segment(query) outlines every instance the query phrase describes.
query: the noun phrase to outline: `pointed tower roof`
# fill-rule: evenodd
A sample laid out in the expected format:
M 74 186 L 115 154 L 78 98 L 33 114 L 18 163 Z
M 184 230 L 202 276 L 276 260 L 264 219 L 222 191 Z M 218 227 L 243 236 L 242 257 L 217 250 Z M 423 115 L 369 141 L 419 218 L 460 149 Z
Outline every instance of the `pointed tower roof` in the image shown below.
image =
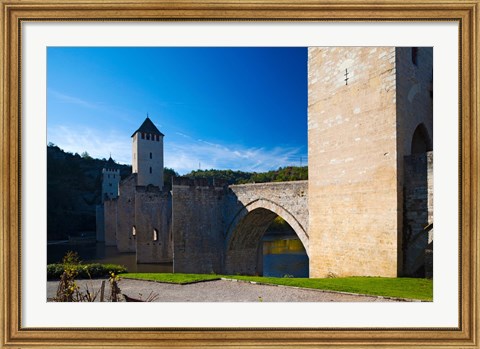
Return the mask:
M 111 155 L 105 164 L 104 167 L 106 169 L 117 169 L 118 166 L 111 157 Z
M 143 132 L 157 135 L 162 136 L 164 136 L 164 133 L 163 135 L 149 118 L 147 115 L 147 117 L 140 127 L 133 133 L 131 137 L 132 137 L 138 132 Z

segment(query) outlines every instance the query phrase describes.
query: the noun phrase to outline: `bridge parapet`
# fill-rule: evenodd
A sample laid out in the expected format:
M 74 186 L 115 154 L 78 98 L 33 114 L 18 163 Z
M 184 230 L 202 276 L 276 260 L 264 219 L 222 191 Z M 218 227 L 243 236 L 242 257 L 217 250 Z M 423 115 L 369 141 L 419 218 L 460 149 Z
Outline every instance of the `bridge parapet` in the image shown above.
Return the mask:
M 279 207 L 292 216 L 299 223 L 308 238 L 308 180 L 302 181 L 274 182 L 236 185 L 230 185 L 229 188 L 231 192 L 237 199 L 241 207 L 245 207 L 250 205 L 259 200 L 266 202 L 270 202 Z M 240 210 L 238 206 L 232 209 Z M 282 218 L 286 219 L 289 217 L 284 217 L 279 214 Z
M 172 177 L 172 185 L 175 186 L 199 187 L 220 187 L 222 188 L 228 185 L 227 181 L 222 179 L 212 178 L 199 178 L 179 177 Z

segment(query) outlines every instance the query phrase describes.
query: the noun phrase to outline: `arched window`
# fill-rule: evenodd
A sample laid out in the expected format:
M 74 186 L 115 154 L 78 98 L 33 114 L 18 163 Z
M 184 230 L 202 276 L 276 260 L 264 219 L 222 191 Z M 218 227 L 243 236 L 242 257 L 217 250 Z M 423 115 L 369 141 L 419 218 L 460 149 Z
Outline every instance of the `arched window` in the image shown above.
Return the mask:
M 158 239 L 158 233 L 157 229 L 153 229 L 153 241 L 157 241 Z
M 411 154 L 416 154 L 425 153 L 429 151 L 432 151 L 432 143 L 428 134 L 428 132 L 426 128 L 423 123 L 419 125 L 418 125 L 413 135 L 412 139 L 411 150 Z
M 152 167 L 150 167 L 149 169 L 150 175 L 152 172 Z
M 411 52 L 411 59 L 413 64 L 416 65 L 418 64 L 418 47 L 412 47 Z
M 132 228 L 132 236 L 136 236 L 136 229 L 135 224 Z
M 150 152 L 150 159 L 152 159 L 152 152 Z

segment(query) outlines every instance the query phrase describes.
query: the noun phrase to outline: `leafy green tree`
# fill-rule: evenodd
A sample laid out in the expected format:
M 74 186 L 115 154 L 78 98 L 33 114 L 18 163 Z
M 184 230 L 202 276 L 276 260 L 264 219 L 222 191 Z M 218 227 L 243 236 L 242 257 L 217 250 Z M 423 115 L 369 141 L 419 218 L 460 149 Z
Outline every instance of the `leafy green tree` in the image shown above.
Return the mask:
M 91 157 L 87 151 L 84 151 L 81 155 L 82 158 L 88 160 L 92 160 L 93 158 Z
M 178 177 L 179 175 L 174 169 L 165 167 L 164 170 L 164 187 L 171 189 L 172 185 L 172 178 L 174 177 Z

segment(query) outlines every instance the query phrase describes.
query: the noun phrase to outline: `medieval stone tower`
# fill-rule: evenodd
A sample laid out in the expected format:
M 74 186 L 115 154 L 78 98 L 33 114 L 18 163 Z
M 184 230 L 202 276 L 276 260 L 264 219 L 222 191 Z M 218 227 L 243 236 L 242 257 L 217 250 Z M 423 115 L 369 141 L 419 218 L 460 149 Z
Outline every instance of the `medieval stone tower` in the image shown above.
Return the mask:
M 110 157 L 102 170 L 102 203 L 106 200 L 114 199 L 118 197 L 118 188 L 120 180 L 120 171 L 115 163 L 111 157 Z
M 425 249 L 432 238 L 425 229 L 433 222 L 432 168 L 433 164 L 432 149 L 433 134 L 432 93 L 432 48 L 358 47 L 313 47 L 308 50 L 308 99 L 309 190 L 310 277 L 317 277 L 354 275 L 391 276 L 415 274 L 424 265 Z
M 132 135 L 132 172 L 137 174 L 137 185 L 140 186 L 154 185 L 160 188 L 160 191 L 163 187 L 163 173 L 164 169 L 163 150 L 163 139 L 164 135 L 160 132 L 150 119 L 147 117 L 138 130 L 135 131 Z
M 110 197 L 103 202 L 104 230 L 104 238 L 106 246 L 116 246 L 120 252 L 136 252 L 137 263 L 155 263 L 172 262 L 171 211 L 172 202 L 170 191 L 164 189 L 163 183 L 164 179 L 163 170 L 164 161 L 163 152 L 163 135 L 148 117 L 132 135 L 132 174 L 118 183 L 118 195 Z M 118 179 L 118 174 L 107 170 L 107 180 L 111 180 L 113 175 Z M 108 182 L 105 187 L 110 187 Z

